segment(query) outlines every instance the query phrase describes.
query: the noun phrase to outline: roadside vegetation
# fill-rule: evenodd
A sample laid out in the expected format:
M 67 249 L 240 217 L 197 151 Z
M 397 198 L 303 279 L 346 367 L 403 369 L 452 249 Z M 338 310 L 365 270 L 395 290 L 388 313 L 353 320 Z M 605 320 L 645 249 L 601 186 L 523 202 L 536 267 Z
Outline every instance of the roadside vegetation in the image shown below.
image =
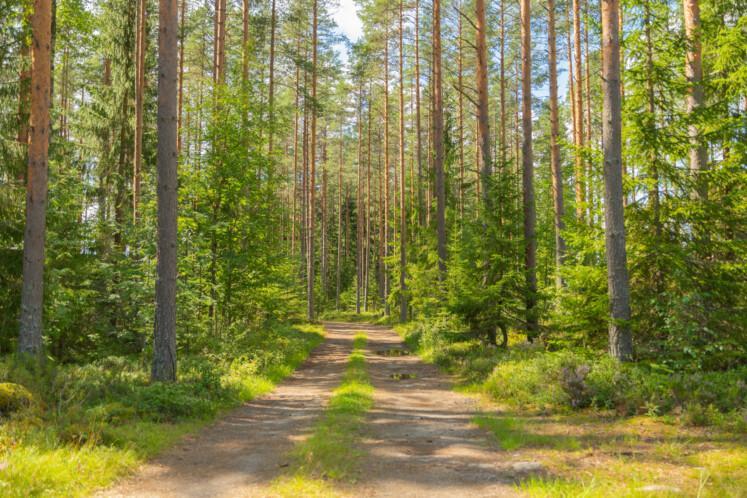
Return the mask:
M 255 332 L 215 354 L 181 357 L 178 383 L 150 383 L 148 365 L 144 359 L 113 356 L 82 365 L 62 365 L 48 361 L 41 366 L 6 357 L 0 361 L 0 457 L 0 496 L 17 497 L 42 496 L 84 496 L 96 489 L 105 486 L 134 468 L 146 458 L 173 444 L 181 437 L 207 424 L 226 410 L 273 389 L 276 383 L 291 373 L 323 339 L 321 327 L 305 325 L 274 325 Z
M 349 362 L 341 385 L 334 391 L 322 418 L 316 425 L 310 437 L 298 445 L 291 454 L 293 462 L 289 474 L 279 479 L 275 484 L 274 489 L 278 494 L 289 497 L 304 496 L 331 496 L 335 494 L 330 482 L 350 483 L 355 482 L 360 476 L 359 460 L 362 455 L 359 445 L 362 434 L 365 415 L 373 407 L 373 390 L 366 369 L 364 351 L 367 341 L 366 334 L 360 333 L 354 337 L 354 349 L 349 358 Z
M 621 363 L 603 354 L 580 349 L 549 351 L 544 346 L 527 344 L 522 336 L 509 333 L 509 347 L 505 349 L 486 344 L 458 327 L 458 322 L 442 319 L 396 326 L 409 346 L 423 358 L 455 376 L 458 390 L 479 395 L 482 400 L 482 412 L 472 420 L 493 435 L 501 448 L 517 459 L 539 461 L 547 470 L 546 475 L 522 482 L 519 486 L 531 496 L 550 497 L 658 496 L 682 496 L 747 497 L 747 372 L 744 368 L 725 371 L 672 370 L 655 363 Z

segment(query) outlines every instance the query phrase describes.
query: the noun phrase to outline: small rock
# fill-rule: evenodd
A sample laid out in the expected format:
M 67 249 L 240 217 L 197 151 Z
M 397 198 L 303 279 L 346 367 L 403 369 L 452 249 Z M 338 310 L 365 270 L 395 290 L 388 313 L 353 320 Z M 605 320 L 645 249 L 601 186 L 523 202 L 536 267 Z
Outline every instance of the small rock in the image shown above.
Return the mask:
M 647 485 L 642 487 L 638 488 L 638 491 L 642 492 L 655 493 L 663 493 L 680 494 L 682 493 L 681 489 L 673 486 L 663 485 Z
M 519 462 L 513 463 L 511 467 L 514 472 L 521 473 L 525 473 L 540 472 L 544 470 L 544 466 L 538 462 L 528 461 L 530 462 Z

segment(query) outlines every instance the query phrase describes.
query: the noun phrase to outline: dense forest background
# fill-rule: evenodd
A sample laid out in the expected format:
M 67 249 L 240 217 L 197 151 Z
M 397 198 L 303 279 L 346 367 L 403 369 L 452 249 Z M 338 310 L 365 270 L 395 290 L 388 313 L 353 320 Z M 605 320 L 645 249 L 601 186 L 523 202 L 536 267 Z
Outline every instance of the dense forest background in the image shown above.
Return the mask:
M 527 330 L 552 349 L 571 345 L 605 349 L 609 319 L 605 250 L 601 23 L 599 6 L 583 0 L 555 3 L 531 2 L 531 94 L 522 93 L 521 20 L 518 3 L 490 2 L 482 20 L 470 1 L 439 5 L 440 44 L 435 44 L 432 4 L 362 1 L 363 36 L 353 44 L 344 38 L 329 15 L 332 4 L 311 2 L 223 2 L 179 2 L 178 145 L 179 152 L 178 349 L 199 352 L 246 334 L 268 320 L 284 320 L 308 302 L 310 318 L 330 310 L 373 310 L 419 320 L 445 316 L 488 338 L 503 330 Z M 747 175 L 745 155 L 747 98 L 745 8 L 739 1 L 700 1 L 698 30 L 686 30 L 687 2 L 636 0 L 621 3 L 622 160 L 631 317 L 636 358 L 688 369 L 727 369 L 747 359 L 746 257 Z M 138 354 L 150 348 L 155 277 L 157 2 L 56 0 L 52 32 L 53 58 L 48 217 L 44 282 L 44 343 L 49 355 L 66 363 L 112 354 Z M 13 352 L 18 334 L 30 80 L 30 1 L 7 1 L 2 5 L 0 193 L 0 352 Z M 524 147 L 522 105 L 531 110 L 531 206 L 522 178 Z M 536 243 L 535 285 L 527 278 L 526 241 Z M 688 56 L 698 46 L 703 79 L 688 78 Z M 537 219 L 533 234 L 524 231 L 527 218 Z M 702 97 L 695 106 L 689 100 L 695 87 Z M 484 81 L 480 83 L 480 57 L 485 57 Z M 702 164 L 692 168 L 692 149 Z

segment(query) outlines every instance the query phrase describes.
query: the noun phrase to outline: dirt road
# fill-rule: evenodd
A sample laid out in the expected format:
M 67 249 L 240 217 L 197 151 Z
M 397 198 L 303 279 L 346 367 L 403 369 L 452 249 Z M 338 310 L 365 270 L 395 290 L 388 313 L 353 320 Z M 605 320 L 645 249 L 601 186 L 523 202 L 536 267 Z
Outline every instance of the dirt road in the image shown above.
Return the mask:
M 514 484 L 515 473 L 507 454 L 489 442 L 489 436 L 469 422 L 475 410 L 474 399 L 451 391 L 448 379 L 433 366 L 425 364 L 413 355 L 408 355 L 399 337 L 388 328 L 352 323 L 326 323 L 327 339 L 296 372 L 272 393 L 242 406 L 212 426 L 189 438 L 143 467 L 135 476 L 99 494 L 106 497 L 195 497 L 272 496 L 270 487 L 273 480 L 284 473 L 291 447 L 310 433 L 333 389 L 340 383 L 355 334 L 363 330 L 368 336 L 366 360 L 374 392 L 375 405 L 368 416 L 362 442 L 364 453 L 361 478 L 356 484 L 343 486 L 339 492 L 359 496 L 435 497 L 512 496 L 518 494 Z

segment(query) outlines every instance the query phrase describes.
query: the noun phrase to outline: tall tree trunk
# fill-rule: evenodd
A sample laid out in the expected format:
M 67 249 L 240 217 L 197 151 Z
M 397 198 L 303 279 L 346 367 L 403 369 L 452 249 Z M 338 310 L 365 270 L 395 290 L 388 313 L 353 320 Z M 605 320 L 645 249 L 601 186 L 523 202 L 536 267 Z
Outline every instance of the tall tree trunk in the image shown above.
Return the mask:
M 420 79 L 420 61 L 419 38 L 419 6 L 420 0 L 415 0 L 415 18 L 414 22 L 415 26 L 415 85 L 416 139 L 417 173 L 418 221 L 421 227 L 425 226 L 425 220 L 423 202 L 423 190 L 422 186 L 423 180 L 422 153 L 422 144 L 421 113 L 420 106 L 421 102 Z
M 400 174 L 400 274 L 400 322 L 407 322 L 408 306 L 406 276 L 406 246 L 407 240 L 405 180 L 405 135 L 404 112 L 404 31 L 403 19 L 404 15 L 403 0 L 400 0 L 399 9 L 399 152 Z
M 458 14 L 458 101 L 458 130 L 459 164 L 459 185 L 458 194 L 460 223 L 464 218 L 464 115 L 463 102 L 464 98 L 463 94 L 464 90 L 463 79 L 463 31 L 462 14 L 460 11 Z
M 356 313 L 361 313 L 361 296 L 363 288 L 364 260 L 363 207 L 362 169 L 363 165 L 363 127 L 362 123 L 363 95 L 362 78 L 359 85 L 358 120 L 358 149 L 357 172 L 356 214 L 356 268 L 357 272 L 356 279 Z
M 554 215 L 556 282 L 556 287 L 560 288 L 563 283 L 560 270 L 563 264 L 565 253 L 565 243 L 562 233 L 564 226 L 564 210 L 562 172 L 560 162 L 560 153 L 558 141 L 559 135 L 557 65 L 556 35 L 555 22 L 555 0 L 548 0 L 548 35 L 549 69 L 550 122 L 550 156 Z
M 478 97 L 478 126 L 482 168 L 481 172 L 482 194 L 486 215 L 492 215 L 492 192 L 490 185 L 492 170 L 492 161 L 490 153 L 489 108 L 489 102 L 487 60 L 488 56 L 486 31 L 485 0 L 476 0 L 475 5 L 476 46 L 477 66 L 476 72 Z
M 242 71 L 241 75 L 242 91 L 248 91 L 249 71 L 249 61 L 250 57 L 249 48 L 249 33 L 250 11 L 250 7 L 249 0 L 242 0 Z
M 300 65 L 296 63 L 295 70 L 295 94 L 294 117 L 293 158 L 293 201 L 292 205 L 293 213 L 293 230 L 291 242 L 291 253 L 295 255 L 296 229 L 296 220 L 297 202 L 298 194 L 297 190 L 298 178 L 298 144 L 299 112 L 300 90 Z M 301 37 L 299 33 L 297 38 L 296 49 L 296 57 L 300 52 L 300 45 Z
M 433 132 L 435 187 L 436 204 L 437 246 L 439 276 L 441 280 L 445 279 L 447 254 L 446 247 L 445 204 L 444 150 L 443 129 L 443 106 L 441 36 L 440 0 L 433 0 L 433 60 L 432 67 L 433 89 L 432 97 L 433 105 L 433 113 L 432 120 Z
M 589 50 L 589 25 L 590 21 L 589 14 L 588 0 L 584 0 L 584 60 L 585 62 L 584 67 L 585 107 L 584 105 L 585 115 L 584 129 L 585 131 L 585 145 L 590 148 L 592 147 L 592 113 L 591 111 L 592 101 L 590 71 Z M 585 181 L 587 190 L 586 194 L 587 214 L 590 224 L 593 223 L 595 196 L 595 182 L 592 177 L 593 175 L 593 165 L 591 160 L 585 160 Z
M 307 266 L 307 318 L 312 321 L 315 315 L 314 294 L 314 232 L 315 210 L 315 180 L 317 113 L 317 89 L 318 37 L 318 0 L 313 0 L 312 43 L 312 66 L 311 99 L 312 106 L 311 111 L 310 149 L 309 194 L 308 203 L 309 218 Z
M 182 139 L 183 129 L 182 125 L 183 119 L 183 94 L 184 72 L 184 63 L 186 32 L 186 0 L 182 0 L 179 19 L 180 25 L 179 61 L 179 80 L 178 85 L 177 136 L 177 153 L 180 154 L 182 147 Z M 189 127 L 189 122 L 187 122 L 187 127 Z M 187 150 L 187 155 L 190 153 Z
M 384 306 L 385 314 L 389 316 L 389 307 L 388 298 L 390 290 L 390 284 L 388 266 L 385 259 L 389 257 L 390 234 L 389 226 L 390 200 L 390 185 L 389 140 L 389 55 L 388 47 L 389 43 L 389 19 L 387 11 L 384 43 L 384 108 L 383 112 L 384 116 L 384 139 L 383 137 L 384 149 L 384 259 L 384 297 L 385 301 Z
M 327 193 L 328 183 L 326 165 L 326 157 L 325 157 L 322 164 L 321 215 L 321 225 L 320 229 L 321 241 L 321 245 L 320 249 L 321 253 L 320 278 L 322 297 L 325 301 L 328 295 L 327 290 L 328 257 L 327 228 Z M 324 139 L 323 146 L 323 156 L 326 156 L 326 133 L 323 134 Z
M 610 303 L 609 348 L 611 356 L 620 360 L 631 360 L 633 355 L 632 337 L 629 325 L 630 315 L 630 296 L 626 256 L 626 240 L 624 219 L 621 160 L 622 156 L 621 131 L 620 62 L 619 52 L 618 0 L 602 0 L 602 77 L 604 93 L 603 100 L 603 141 L 605 192 L 605 234 L 609 297 Z
M 51 72 L 52 44 L 52 8 L 50 0 L 34 0 L 34 10 L 31 18 L 32 34 L 31 57 L 31 98 L 26 196 L 26 224 L 24 233 L 23 272 L 18 350 L 21 354 L 40 355 L 42 351 L 43 313 L 43 286 L 48 175 L 48 151 L 50 136 Z
M 644 33 L 646 44 L 646 57 L 647 75 L 646 79 L 647 99 L 647 108 L 651 125 L 652 132 L 658 133 L 656 125 L 657 121 L 656 117 L 654 83 L 654 72 L 653 43 L 651 29 L 651 17 L 650 2 L 647 0 L 644 4 Z M 658 157 L 655 149 L 651 148 L 649 156 L 649 163 L 651 179 L 651 184 L 648 192 L 650 207 L 652 211 L 654 228 L 657 239 L 661 236 L 659 187 Z
M 216 0 L 216 27 L 215 50 L 215 81 L 218 85 L 225 83 L 225 66 L 226 20 L 226 0 Z
M 574 71 L 573 75 L 574 83 L 575 118 L 574 119 L 574 144 L 576 148 L 575 153 L 575 168 L 574 173 L 576 177 L 575 191 L 576 195 L 576 215 L 579 220 L 584 220 L 585 191 L 583 150 L 584 144 L 583 117 L 582 78 L 581 45 L 580 10 L 579 4 L 580 0 L 572 0 L 573 8 L 574 58 Z
M 138 5 L 137 24 L 136 51 L 135 112 L 136 116 L 135 123 L 134 152 L 133 177 L 133 223 L 137 223 L 140 192 L 140 176 L 142 168 L 143 128 L 143 109 L 145 78 L 146 24 L 146 6 L 147 0 L 139 0 Z
M 692 120 L 688 127 L 688 134 L 690 142 L 689 163 L 690 171 L 694 179 L 695 185 L 694 195 L 696 199 L 706 200 L 708 192 L 707 185 L 702 174 L 707 168 L 707 148 L 705 142 L 700 135 L 699 128 L 695 121 L 699 118 L 697 114 L 704 105 L 705 100 L 702 77 L 701 28 L 699 4 L 699 0 L 683 0 L 683 7 L 687 44 L 685 73 L 688 83 L 688 93 L 686 103 L 687 112 Z
M 274 87 L 275 53 L 276 23 L 276 0 L 272 0 L 271 9 L 270 49 L 269 72 L 268 105 L 269 117 L 268 121 L 269 126 L 268 147 L 268 151 L 271 155 L 273 151 L 274 114 Z
M 337 244 L 336 263 L 336 280 L 335 307 L 339 312 L 340 306 L 341 278 L 342 252 L 342 247 L 343 237 L 342 233 L 343 225 L 343 217 L 342 213 L 343 209 L 342 200 L 343 178 L 342 175 L 344 160 L 344 130 L 343 125 L 345 116 L 341 116 L 340 123 L 339 153 L 338 170 L 337 200 L 338 208 Z
M 507 153 L 508 147 L 506 137 L 506 127 L 507 123 L 506 114 L 506 108 L 507 104 L 506 97 L 505 70 L 505 47 L 506 43 L 505 36 L 505 0 L 500 0 L 500 80 L 500 119 L 501 123 L 500 136 L 500 154 L 501 168 L 505 168 L 507 161 Z
M 522 128 L 523 132 L 522 151 L 522 164 L 524 229 L 526 288 L 526 317 L 527 335 L 531 341 L 536 337 L 538 330 L 538 322 L 535 308 L 537 287 L 536 278 L 536 237 L 535 228 L 536 220 L 533 177 L 532 125 L 531 58 L 531 22 L 530 0 L 521 0 L 521 5 L 522 71 Z
M 153 381 L 176 381 L 176 289 L 177 267 L 177 162 L 176 143 L 177 79 L 178 53 L 177 49 L 178 25 L 176 0 L 159 0 L 159 41 L 158 117 L 157 178 L 158 219 L 156 301 L 154 328 L 154 353 L 151 377 Z
M 371 187 L 370 183 L 371 179 L 371 169 L 372 157 L 371 148 L 372 142 L 371 138 L 372 132 L 372 110 L 371 101 L 373 97 L 373 93 L 369 82 L 369 104 L 367 107 L 367 134 L 366 189 L 365 218 L 365 234 L 364 241 L 365 246 L 364 269 L 364 311 L 368 311 L 369 296 L 371 247 L 372 238 L 371 231 Z

